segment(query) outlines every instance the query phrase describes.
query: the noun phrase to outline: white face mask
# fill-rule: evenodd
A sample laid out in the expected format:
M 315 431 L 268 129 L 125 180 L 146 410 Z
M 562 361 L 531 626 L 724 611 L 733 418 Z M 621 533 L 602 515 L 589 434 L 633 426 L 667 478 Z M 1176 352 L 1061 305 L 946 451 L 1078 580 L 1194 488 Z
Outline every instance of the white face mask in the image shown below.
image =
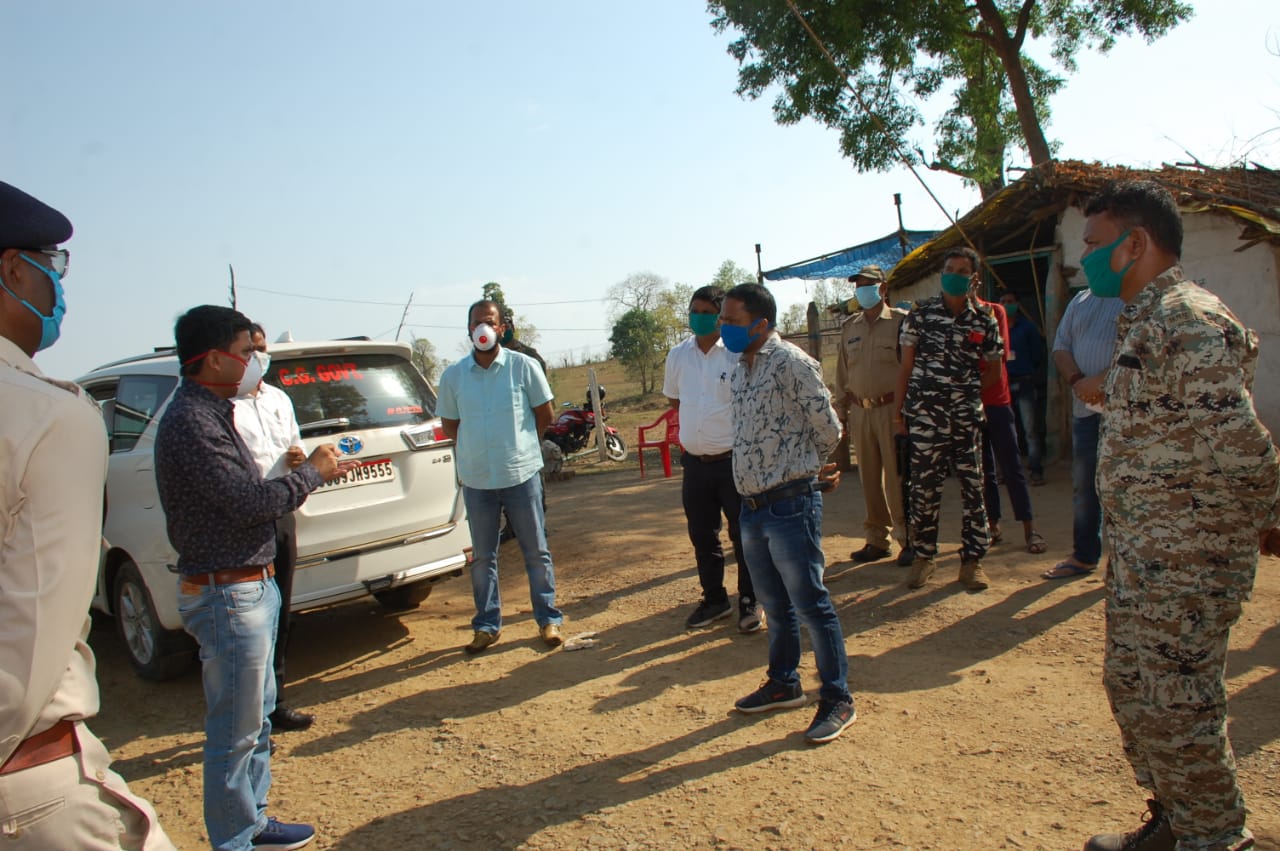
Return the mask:
M 471 333 L 471 339 L 476 349 L 486 352 L 492 350 L 498 342 L 497 334 L 494 328 L 486 323 L 481 323 L 474 328 Z
M 237 386 L 237 396 L 247 395 L 256 389 L 262 380 L 270 363 L 270 357 L 265 353 L 255 351 L 250 355 L 243 374 Z

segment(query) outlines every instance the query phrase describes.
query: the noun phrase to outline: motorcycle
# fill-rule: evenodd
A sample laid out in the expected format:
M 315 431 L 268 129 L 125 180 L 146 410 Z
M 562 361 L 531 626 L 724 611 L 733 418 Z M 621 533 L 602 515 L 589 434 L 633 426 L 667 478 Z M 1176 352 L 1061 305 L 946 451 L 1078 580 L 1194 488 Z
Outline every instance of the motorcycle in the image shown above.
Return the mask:
M 549 441 L 557 446 L 565 457 L 594 445 L 592 432 L 596 424 L 589 391 L 582 407 L 575 407 L 569 402 L 564 403 L 564 409 L 557 419 L 548 427 L 543 436 L 544 441 Z M 606 456 L 613 461 L 622 461 L 626 459 L 626 449 L 624 441 L 616 429 L 606 424 Z M 607 417 L 602 407 L 606 392 L 605 387 L 601 384 L 598 388 L 601 404 L 600 421 Z

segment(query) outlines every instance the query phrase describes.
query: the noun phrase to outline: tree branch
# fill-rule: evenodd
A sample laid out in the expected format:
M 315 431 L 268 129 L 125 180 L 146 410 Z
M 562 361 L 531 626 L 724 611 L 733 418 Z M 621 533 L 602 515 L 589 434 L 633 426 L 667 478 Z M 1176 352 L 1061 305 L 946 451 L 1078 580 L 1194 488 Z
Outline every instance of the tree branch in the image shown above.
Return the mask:
M 1029 24 L 1029 19 L 1032 10 L 1037 0 L 1025 0 L 1019 12 L 1017 22 L 1016 30 L 1013 38 L 1013 42 L 1016 48 L 1020 50 L 1023 44 Z

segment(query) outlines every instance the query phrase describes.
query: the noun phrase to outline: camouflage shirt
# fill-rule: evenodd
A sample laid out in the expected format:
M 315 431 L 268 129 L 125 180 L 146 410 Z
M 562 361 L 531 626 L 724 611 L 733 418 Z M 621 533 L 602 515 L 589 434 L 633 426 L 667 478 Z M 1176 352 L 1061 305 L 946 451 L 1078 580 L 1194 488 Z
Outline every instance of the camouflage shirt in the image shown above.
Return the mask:
M 983 361 L 1000 361 L 1005 351 L 997 321 L 991 312 L 980 311 L 971 299 L 959 314 L 953 315 L 939 295 L 922 301 L 907 314 L 901 325 L 900 342 L 903 348 L 915 348 L 914 363 L 909 379 L 904 406 L 905 416 L 912 417 L 927 409 L 931 412 L 945 410 L 967 421 L 978 422 L 982 417 L 981 382 Z
M 755 354 L 753 365 L 749 369 L 745 358 L 740 360 L 731 377 L 733 433 L 733 474 L 737 491 L 744 495 L 757 495 L 791 481 L 815 476 L 840 439 L 840 425 L 818 363 L 796 346 L 771 333 L 771 338 Z
M 1124 309 L 1117 321 L 1118 343 L 1105 386 L 1106 401 L 1099 447 L 1097 485 L 1115 551 L 1109 583 L 1116 599 L 1158 599 L 1181 595 L 1206 595 L 1235 601 L 1249 598 L 1258 559 L 1258 531 L 1277 525 L 1280 477 L 1275 446 L 1256 415 L 1251 392 L 1258 351 L 1256 334 L 1243 326 L 1217 296 L 1184 278 L 1180 267 L 1175 265 L 1147 285 Z

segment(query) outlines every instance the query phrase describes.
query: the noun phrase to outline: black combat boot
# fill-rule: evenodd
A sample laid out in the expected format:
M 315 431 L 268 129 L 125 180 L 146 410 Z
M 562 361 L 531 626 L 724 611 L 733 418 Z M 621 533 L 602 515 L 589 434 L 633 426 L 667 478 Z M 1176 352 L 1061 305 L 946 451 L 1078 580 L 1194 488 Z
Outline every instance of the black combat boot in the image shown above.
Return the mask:
M 1174 851 L 1176 842 L 1167 817 L 1158 801 L 1152 799 L 1148 801 L 1149 813 L 1141 827 L 1126 834 L 1102 834 L 1093 836 L 1084 847 L 1084 851 Z

